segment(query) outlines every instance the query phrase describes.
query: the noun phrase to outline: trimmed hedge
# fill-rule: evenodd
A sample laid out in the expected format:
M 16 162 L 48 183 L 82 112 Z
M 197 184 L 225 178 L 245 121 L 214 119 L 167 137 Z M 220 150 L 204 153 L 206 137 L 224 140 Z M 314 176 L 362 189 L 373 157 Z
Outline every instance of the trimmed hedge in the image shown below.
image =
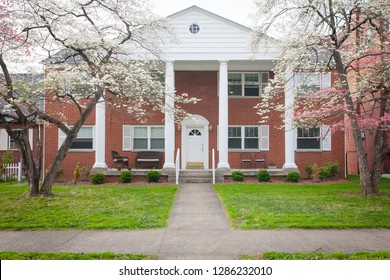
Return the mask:
M 103 173 L 97 173 L 92 176 L 92 183 L 95 184 L 101 184 L 105 183 L 106 177 Z
M 153 182 L 157 182 L 156 183 L 160 181 L 161 174 L 160 173 L 160 172 L 153 170 L 152 170 L 148 172 L 147 176 L 147 180 L 149 183 Z
M 285 180 L 287 182 L 292 182 L 294 183 L 299 182 L 300 178 L 300 174 L 297 172 L 289 172 L 286 177 Z
M 133 176 L 131 172 L 132 171 L 122 171 L 120 175 L 120 182 L 123 183 L 130 183 L 132 180 Z
M 236 171 L 232 172 L 232 177 L 233 181 L 237 181 L 242 182 L 244 180 L 244 176 L 243 172 L 239 171 Z
M 259 182 L 269 182 L 271 178 L 270 174 L 268 170 L 259 170 L 258 175 L 257 173 L 257 178 Z

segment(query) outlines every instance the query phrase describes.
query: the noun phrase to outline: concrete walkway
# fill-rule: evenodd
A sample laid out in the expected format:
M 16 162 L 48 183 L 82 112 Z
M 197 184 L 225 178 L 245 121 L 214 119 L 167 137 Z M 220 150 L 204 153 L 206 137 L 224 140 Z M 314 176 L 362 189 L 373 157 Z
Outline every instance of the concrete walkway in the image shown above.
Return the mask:
M 146 254 L 158 255 L 160 259 L 237 259 L 239 255 L 272 251 L 295 252 L 299 251 L 308 252 L 344 252 L 348 253 L 359 251 L 390 251 L 390 230 L 379 229 L 369 230 L 364 229 L 360 230 L 257 230 L 245 231 L 232 229 L 216 195 L 210 184 L 186 184 L 181 186 L 173 209 L 169 226 L 165 229 L 135 231 L 109 230 L 31 231 L 0 231 L 0 251 L 67 252 L 104 252 Z

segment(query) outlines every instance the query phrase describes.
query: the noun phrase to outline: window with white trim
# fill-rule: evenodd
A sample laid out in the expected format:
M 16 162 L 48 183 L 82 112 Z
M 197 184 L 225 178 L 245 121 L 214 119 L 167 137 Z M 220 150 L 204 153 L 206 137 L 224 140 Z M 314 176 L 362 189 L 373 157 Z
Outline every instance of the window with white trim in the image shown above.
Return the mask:
M 5 129 L 0 129 L 0 149 L 1 151 L 10 150 L 18 150 L 17 144 L 16 143 L 8 134 Z M 24 130 L 22 129 L 13 129 L 13 130 L 16 134 L 18 138 L 22 138 L 24 134 Z M 33 144 L 33 129 L 29 129 L 29 141 L 32 148 L 34 149 Z
M 132 127 L 128 125 L 123 125 L 123 150 L 164 150 L 165 143 L 164 130 L 164 126 L 134 126 Z
M 309 128 L 303 127 L 298 127 L 297 130 L 297 149 L 321 149 L 320 136 L 320 127 Z
M 233 96 L 260 97 L 264 89 L 267 85 L 269 80 L 269 72 L 253 72 L 243 73 L 229 72 L 228 75 L 228 96 Z
M 10 150 L 18 150 L 18 148 L 16 143 L 11 137 L 7 137 L 9 138 L 9 144 L 8 146 Z M 21 129 L 17 129 L 19 130 L 14 130 L 15 136 L 20 139 L 24 136 L 24 131 Z
M 325 73 L 315 72 L 297 72 L 294 76 L 294 80 L 297 96 L 304 97 L 311 93 L 315 93 L 322 89 L 329 88 L 331 85 L 331 77 L 329 72 Z
M 269 125 L 264 125 L 262 126 L 232 126 L 228 127 L 228 146 L 229 150 L 269 150 Z
M 82 126 L 77 134 L 77 135 L 73 143 L 71 144 L 70 149 L 72 151 L 78 151 L 82 150 L 89 151 L 93 151 L 95 148 L 95 137 L 94 126 Z M 60 130 L 59 128 L 59 135 L 58 148 L 60 148 L 66 137 L 65 133 Z M 68 128 L 72 129 L 72 125 Z
M 329 130 L 329 126 L 325 125 L 321 126 L 313 127 L 297 127 L 296 134 L 297 132 L 297 139 L 296 146 L 297 150 L 314 150 L 331 151 L 331 133 Z

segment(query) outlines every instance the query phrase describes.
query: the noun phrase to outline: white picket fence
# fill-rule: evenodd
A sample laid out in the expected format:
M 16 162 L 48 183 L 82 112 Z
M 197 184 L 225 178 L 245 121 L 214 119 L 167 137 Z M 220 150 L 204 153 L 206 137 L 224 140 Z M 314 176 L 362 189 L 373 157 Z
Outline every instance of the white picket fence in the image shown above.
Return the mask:
M 22 164 L 20 161 L 19 163 L 11 164 L 6 165 L 1 175 L 1 179 L 7 180 L 11 179 L 15 179 L 16 180 L 21 181 L 22 177 Z

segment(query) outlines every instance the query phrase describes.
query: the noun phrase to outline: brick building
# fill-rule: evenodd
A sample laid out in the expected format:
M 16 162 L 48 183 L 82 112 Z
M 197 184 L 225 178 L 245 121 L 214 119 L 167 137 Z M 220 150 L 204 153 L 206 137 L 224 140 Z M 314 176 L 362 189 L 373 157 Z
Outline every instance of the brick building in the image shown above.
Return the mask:
M 275 164 L 278 171 L 283 175 L 292 170 L 298 170 L 305 176 L 304 165 L 315 163 L 322 165 L 331 161 L 340 163 L 340 174 L 344 169 L 344 132 L 328 133 L 324 139 L 319 138 L 327 124 L 310 130 L 293 127 L 291 123 L 292 112 L 288 109 L 282 117 L 279 112 L 271 112 L 267 123 L 261 123 L 254 106 L 260 102 L 263 90 L 273 75 L 274 62 L 277 58 L 276 41 L 270 38 L 260 46 L 255 57 L 249 48 L 250 29 L 241 25 L 197 7 L 193 6 L 168 17 L 177 31 L 178 43 L 167 45 L 164 56 L 165 64 L 165 85 L 168 92 L 188 93 L 190 97 L 196 97 L 201 100 L 196 104 L 188 104 L 182 106 L 191 116 L 178 123 L 174 123 L 173 116 L 169 113 L 152 112 L 146 123 L 140 123 L 132 119 L 127 112 L 115 109 L 101 102 L 81 129 L 62 166 L 66 177 L 70 178 L 78 161 L 81 166 L 88 166 L 101 170 L 106 170 L 112 166 L 111 151 L 118 151 L 121 156 L 128 156 L 130 168 L 135 168 L 135 159 L 137 152 L 146 150 L 163 152 L 162 169 L 168 173 L 176 167 L 175 159 L 179 150 L 180 168 L 185 169 L 195 166 L 206 169 L 212 168 L 212 151 L 215 151 L 216 169 L 228 171 L 232 169 L 260 169 L 254 162 L 242 162 L 243 158 L 266 157 L 265 168 L 270 164 Z M 57 127 L 43 127 L 44 140 L 44 168 L 46 170 L 57 151 L 63 136 Z M 46 100 L 45 109 L 49 111 L 60 111 L 66 113 L 68 125 L 72 124 L 75 108 L 63 106 L 59 108 L 57 103 Z M 330 74 L 311 73 L 312 86 L 321 88 L 330 86 L 332 79 Z M 294 84 L 286 88 L 284 101 L 287 105 L 294 101 Z M 171 106 L 174 100 L 167 94 L 166 101 L 167 106 Z M 286 129 L 280 128 L 285 121 Z M 294 82 L 299 83 L 298 75 Z

